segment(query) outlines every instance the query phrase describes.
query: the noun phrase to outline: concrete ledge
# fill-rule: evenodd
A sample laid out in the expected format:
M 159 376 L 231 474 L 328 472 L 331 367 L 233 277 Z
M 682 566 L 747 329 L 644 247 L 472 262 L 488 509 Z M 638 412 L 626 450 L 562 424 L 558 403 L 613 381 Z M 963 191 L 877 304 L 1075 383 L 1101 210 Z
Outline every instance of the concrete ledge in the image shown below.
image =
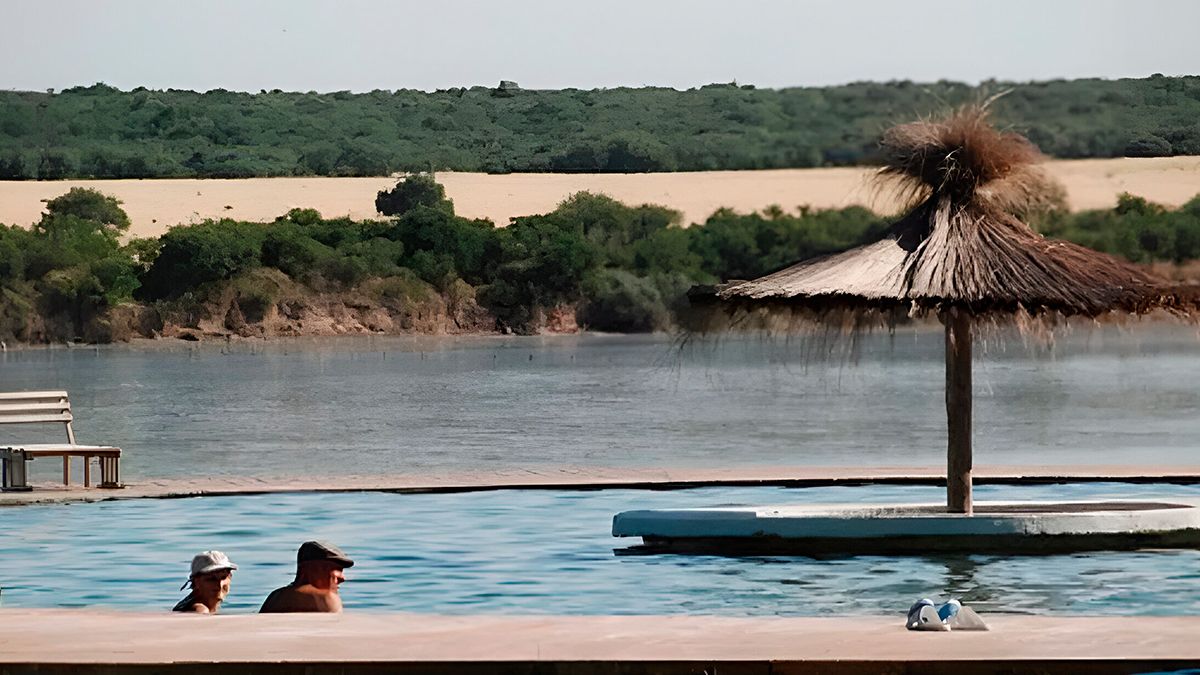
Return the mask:
M 361 662 L 327 661 L 263 663 L 249 662 L 142 664 L 22 664 L 0 665 L 0 675 L 208 675 L 214 673 L 229 673 L 239 675 L 676 675 L 975 675 L 1065 674 L 1094 675 L 1149 675 L 1192 674 L 1197 663 L 1189 660 L 1091 659 L 1085 661 L 1061 660 L 996 659 L 987 661 L 966 660 L 954 661 L 862 661 L 848 660 L 716 661 L 712 660 L 662 661 L 595 660 L 591 661 Z
M 615 515 L 611 532 L 618 537 L 642 537 L 646 545 L 626 552 L 699 552 L 741 554 L 780 553 L 826 555 L 846 553 L 863 554 L 922 554 L 947 552 L 1056 553 L 1083 550 L 1124 550 L 1155 547 L 1200 547 L 1200 507 L 1176 499 L 1168 503 L 1112 500 L 1105 502 L 1018 503 L 1014 502 L 978 502 L 973 515 L 946 513 L 944 505 L 865 505 L 741 506 L 627 511 Z
M 0 673 L 338 673 L 713 673 L 949 673 L 1048 672 L 1132 673 L 1200 665 L 1200 617 L 1074 618 L 987 616 L 994 630 L 982 633 L 914 633 L 903 630 L 903 617 L 767 618 L 617 616 L 447 616 L 396 614 L 196 616 L 63 610 L 0 610 Z

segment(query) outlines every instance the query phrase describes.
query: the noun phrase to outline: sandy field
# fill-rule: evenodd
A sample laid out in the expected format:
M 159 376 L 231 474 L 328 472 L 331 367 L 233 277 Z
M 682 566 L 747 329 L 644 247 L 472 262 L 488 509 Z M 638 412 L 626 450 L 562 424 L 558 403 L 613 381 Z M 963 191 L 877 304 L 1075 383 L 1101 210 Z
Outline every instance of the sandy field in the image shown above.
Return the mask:
M 629 204 L 654 203 L 681 210 L 684 224 L 702 222 L 720 206 L 746 212 L 777 204 L 790 212 L 805 204 L 821 208 L 860 204 L 888 213 L 896 207 L 889 195 L 872 186 L 870 168 L 815 169 L 639 174 L 520 174 L 498 175 L 445 172 L 437 174 L 462 216 L 488 219 L 503 226 L 511 217 L 547 212 L 568 196 L 582 190 L 604 193 Z M 395 178 L 269 178 L 265 179 L 193 179 L 0 182 L 0 223 L 27 225 L 39 219 L 44 200 L 63 194 L 72 186 L 93 187 L 121 199 L 133 222 L 132 235 L 157 236 L 173 225 L 224 216 L 247 220 L 271 220 L 294 207 L 314 207 L 327 217 L 349 216 L 357 219 L 375 217 L 373 202 L 377 192 L 394 184 Z M 1136 159 L 1068 160 L 1047 162 L 1047 169 L 1065 185 L 1071 207 L 1077 210 L 1110 207 L 1120 192 L 1128 192 L 1174 207 L 1200 193 L 1200 157 Z

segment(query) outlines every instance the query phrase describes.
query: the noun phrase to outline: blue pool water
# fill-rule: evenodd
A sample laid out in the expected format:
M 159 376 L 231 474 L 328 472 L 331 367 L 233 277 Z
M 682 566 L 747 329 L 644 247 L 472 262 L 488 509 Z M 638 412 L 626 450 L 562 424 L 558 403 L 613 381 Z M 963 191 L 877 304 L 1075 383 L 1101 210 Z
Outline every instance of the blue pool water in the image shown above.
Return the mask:
M 917 598 L 957 596 L 982 611 L 1051 614 L 1200 614 L 1200 551 L 1103 552 L 1039 557 L 967 556 L 918 558 L 858 557 L 824 560 L 791 557 L 619 556 L 613 551 L 641 541 L 610 537 L 611 516 L 620 510 L 745 503 L 886 502 L 941 501 L 944 492 L 936 487 L 865 486 L 803 489 L 719 488 L 661 492 L 628 490 L 576 491 L 503 491 L 456 494 L 293 494 L 31 506 L 4 511 L 6 525 L 0 535 L 0 583 L 5 607 L 95 606 L 166 611 L 178 599 L 191 554 L 210 547 L 226 551 L 239 566 L 225 612 L 252 612 L 271 589 L 290 580 L 296 547 L 307 538 L 328 538 L 357 559 L 342 593 L 348 610 L 479 613 L 797 615 L 899 613 Z M 976 489 L 979 499 L 1200 498 L 1199 486 L 1105 484 L 1042 486 L 986 486 Z

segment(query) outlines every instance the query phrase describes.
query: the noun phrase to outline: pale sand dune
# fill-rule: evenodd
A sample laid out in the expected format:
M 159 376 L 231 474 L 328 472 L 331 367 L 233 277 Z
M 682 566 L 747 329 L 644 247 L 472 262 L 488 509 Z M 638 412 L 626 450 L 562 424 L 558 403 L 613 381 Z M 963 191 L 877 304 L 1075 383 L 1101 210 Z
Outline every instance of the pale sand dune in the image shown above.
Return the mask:
M 857 168 L 641 174 L 522 174 L 496 175 L 444 172 L 438 174 L 459 214 L 505 224 L 514 216 L 546 212 L 572 193 L 584 190 L 604 193 L 629 204 L 654 203 L 681 210 L 684 223 L 702 222 L 719 206 L 746 212 L 776 204 L 791 212 L 804 203 L 818 208 L 862 204 L 884 213 L 896 207 L 890 196 L 875 189 L 870 180 L 872 170 Z M 39 219 L 43 200 L 57 196 L 74 186 L 93 187 L 121 199 L 134 224 L 132 233 L 142 237 L 160 234 L 172 225 L 225 216 L 248 220 L 270 220 L 294 207 L 314 207 L 327 217 L 348 216 L 357 219 L 375 217 L 373 202 L 377 192 L 394 184 L 394 178 L 273 178 L 219 180 L 112 180 L 41 182 L 0 182 L 0 223 L 27 225 Z M 1069 160 L 1048 162 L 1047 169 L 1065 184 L 1072 209 L 1109 208 L 1122 191 L 1175 207 L 1200 193 L 1200 157 L 1139 159 Z

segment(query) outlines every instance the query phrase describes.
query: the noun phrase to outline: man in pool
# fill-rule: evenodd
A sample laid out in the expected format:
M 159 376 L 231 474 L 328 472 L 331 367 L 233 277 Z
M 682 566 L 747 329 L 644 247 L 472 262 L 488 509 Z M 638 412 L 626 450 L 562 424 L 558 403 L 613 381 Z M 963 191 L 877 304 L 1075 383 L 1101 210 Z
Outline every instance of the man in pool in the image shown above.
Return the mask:
M 311 612 L 341 613 L 343 606 L 338 591 L 339 585 L 345 581 L 344 569 L 354 566 L 354 561 L 337 547 L 327 542 L 309 541 L 301 545 L 297 557 L 297 571 L 295 579 L 291 584 L 275 590 L 267 598 L 260 609 L 260 613 Z
M 232 572 L 238 568 L 223 552 L 212 550 L 195 555 L 191 564 L 191 572 L 188 580 L 180 590 L 190 585 L 192 589 L 185 598 L 175 605 L 172 611 L 214 614 L 218 612 L 219 607 L 230 591 Z

